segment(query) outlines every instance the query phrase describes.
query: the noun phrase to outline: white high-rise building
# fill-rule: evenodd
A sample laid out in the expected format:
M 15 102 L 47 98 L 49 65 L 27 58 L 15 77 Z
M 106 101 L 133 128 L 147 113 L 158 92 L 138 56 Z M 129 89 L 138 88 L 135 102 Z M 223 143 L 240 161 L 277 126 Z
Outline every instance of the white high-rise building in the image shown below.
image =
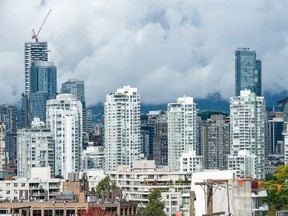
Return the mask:
M 180 159 L 183 153 L 187 153 L 190 151 L 196 151 L 196 120 L 197 116 L 196 105 L 194 102 L 192 97 L 184 97 L 177 98 L 177 103 L 168 103 L 168 110 L 167 114 L 168 118 L 168 165 L 170 171 L 180 171 Z
M 34 118 L 31 124 L 31 128 L 25 128 L 17 130 L 17 169 L 18 177 L 31 178 L 31 171 L 32 167 L 50 167 L 52 177 L 54 174 L 54 164 L 55 160 L 54 155 L 55 151 L 54 149 L 55 145 L 54 140 L 52 137 L 50 129 L 45 126 L 44 122 L 41 122 L 39 118 Z
M 47 124 L 50 128 L 53 136 L 55 140 L 55 176 L 63 176 L 67 179 L 68 173 L 80 171 L 81 167 L 82 140 L 82 106 L 81 101 L 78 101 L 76 95 L 68 94 L 58 94 L 56 99 L 52 99 L 47 101 L 47 109 L 46 120 Z
M 283 119 L 284 123 L 283 127 L 283 131 L 282 135 L 284 136 L 283 148 L 284 156 L 284 164 L 287 165 L 288 163 L 288 107 L 287 102 L 286 104 L 283 111 Z
M 232 97 L 230 99 L 230 123 L 231 151 L 230 156 L 235 156 L 236 158 L 239 154 L 239 151 L 246 150 L 246 154 L 253 159 L 255 154 L 256 157 L 255 168 L 249 168 L 249 170 L 255 170 L 255 173 L 248 177 L 254 177 L 262 180 L 265 176 L 264 168 L 265 148 L 265 122 L 267 118 L 266 111 L 266 107 L 264 97 L 257 96 L 249 90 L 244 90 L 240 92 L 240 96 Z M 228 169 L 235 169 L 236 166 L 232 167 L 228 165 Z M 243 173 L 249 173 L 248 171 Z M 253 165 L 254 163 L 249 163 Z
M 119 88 L 116 92 L 108 94 L 106 97 L 106 101 L 104 105 L 104 122 L 105 126 L 104 133 L 105 157 L 105 167 L 106 171 L 116 171 L 117 166 L 124 165 L 128 165 L 132 168 L 132 162 L 139 158 L 140 150 L 141 146 L 140 141 L 140 96 L 137 91 L 137 88 L 132 88 L 129 86 L 124 86 L 123 88 Z

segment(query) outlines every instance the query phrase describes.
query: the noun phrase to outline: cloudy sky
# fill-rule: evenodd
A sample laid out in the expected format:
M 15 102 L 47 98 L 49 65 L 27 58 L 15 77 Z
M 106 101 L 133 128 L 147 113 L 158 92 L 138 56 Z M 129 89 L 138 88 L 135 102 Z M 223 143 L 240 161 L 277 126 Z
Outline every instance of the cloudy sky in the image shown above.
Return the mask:
M 49 51 L 49 60 L 54 62 L 58 70 L 58 87 L 70 78 L 75 78 L 85 81 L 87 103 L 91 105 L 105 100 L 105 95 L 124 85 L 130 85 L 138 88 L 143 103 L 155 104 L 170 102 L 183 95 L 203 98 L 212 93 L 219 92 L 224 98 L 228 98 L 234 94 L 234 52 L 237 47 L 249 47 L 257 52 L 257 58 L 262 59 L 263 75 L 263 90 L 277 92 L 287 88 L 288 78 L 288 12 L 288 0 L 240 0 L 144 0 L 140 1 L 128 0 L 51 0 L 47 1 L 33 0 L 26 1 L 20 0 L 0 0 L 0 25 L 1 29 L 0 38 L 0 103 L 16 103 L 24 89 L 24 42 L 31 41 L 32 28 L 38 29 L 49 10 L 53 9 L 39 37 L 41 41 L 48 41 Z

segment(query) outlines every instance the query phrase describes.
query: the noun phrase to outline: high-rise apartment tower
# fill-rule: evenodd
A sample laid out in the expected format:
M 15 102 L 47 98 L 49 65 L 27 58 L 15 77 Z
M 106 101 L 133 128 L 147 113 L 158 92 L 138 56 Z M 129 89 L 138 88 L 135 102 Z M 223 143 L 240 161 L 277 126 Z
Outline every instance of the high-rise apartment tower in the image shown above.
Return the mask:
M 137 88 L 132 88 L 129 86 L 124 86 L 123 88 L 119 88 L 116 92 L 108 94 L 106 97 L 106 101 L 104 105 L 104 122 L 105 126 L 104 133 L 105 159 L 105 167 L 106 171 L 116 171 L 117 166 L 124 165 L 128 165 L 132 168 L 132 162 L 139 158 L 140 151 L 141 147 L 140 136 L 140 96 L 137 91 Z
M 186 153 L 190 151 L 196 152 L 196 122 L 197 116 L 196 105 L 192 97 L 184 97 L 177 98 L 177 103 L 168 103 L 168 110 L 167 114 L 168 118 L 168 165 L 170 171 L 180 171 L 180 159 L 183 153 Z
M 230 155 L 228 159 L 228 165 L 229 169 L 235 169 L 238 177 L 244 177 L 239 175 L 243 172 L 238 170 L 243 168 L 247 170 L 243 173 L 249 177 L 260 179 L 263 179 L 265 176 L 264 168 L 265 150 L 265 125 L 267 120 L 266 107 L 264 97 L 259 97 L 254 93 L 249 90 L 242 90 L 240 96 L 232 97 L 230 99 L 230 136 L 231 144 Z M 244 162 L 249 158 L 253 162 L 249 163 Z M 245 172 L 248 170 L 250 170 L 249 172 Z
M 69 94 L 73 94 L 77 96 L 77 100 L 81 101 L 82 105 L 83 116 L 82 117 L 83 125 L 82 123 L 83 128 L 83 132 L 91 132 L 92 130 L 92 113 L 91 109 L 86 109 L 85 94 L 85 88 L 84 81 L 82 81 L 74 79 L 69 79 L 67 82 L 63 83 L 62 84 L 61 89 L 61 93 Z
M 51 129 L 52 135 L 55 141 L 55 176 L 61 176 L 67 178 L 69 173 L 74 172 L 79 172 L 81 168 L 82 139 L 82 105 L 80 101 L 78 101 L 76 96 L 71 94 L 58 94 L 56 99 L 52 99 L 47 101 L 47 109 L 46 120 L 47 126 Z
M 45 126 L 44 122 L 41 122 L 39 118 L 35 118 L 31 124 L 31 128 L 23 128 L 17 130 L 17 148 L 18 152 L 17 157 L 17 165 L 18 177 L 27 178 L 31 178 L 31 167 L 45 167 L 50 166 L 51 170 L 51 175 L 54 176 L 54 172 L 55 156 L 54 158 L 55 150 L 55 143 L 51 133 L 51 130 Z
M 201 129 L 201 134 L 202 150 L 204 158 L 204 163 L 205 169 L 218 169 L 223 170 L 228 168 L 227 160 L 230 153 L 230 126 L 229 121 L 226 116 L 222 115 L 212 115 L 211 118 L 203 122 Z

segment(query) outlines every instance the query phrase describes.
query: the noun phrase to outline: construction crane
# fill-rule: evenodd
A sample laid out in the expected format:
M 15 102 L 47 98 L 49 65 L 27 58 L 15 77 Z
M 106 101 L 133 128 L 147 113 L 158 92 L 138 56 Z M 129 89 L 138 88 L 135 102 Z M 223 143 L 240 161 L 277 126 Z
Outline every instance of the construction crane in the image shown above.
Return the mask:
M 40 32 L 42 29 L 48 17 L 52 10 L 51 8 L 48 13 L 42 23 L 42 24 L 39 29 L 36 35 L 34 28 L 33 30 L 32 28 L 32 39 L 35 39 L 36 42 L 38 42 L 39 37 L 38 37 Z

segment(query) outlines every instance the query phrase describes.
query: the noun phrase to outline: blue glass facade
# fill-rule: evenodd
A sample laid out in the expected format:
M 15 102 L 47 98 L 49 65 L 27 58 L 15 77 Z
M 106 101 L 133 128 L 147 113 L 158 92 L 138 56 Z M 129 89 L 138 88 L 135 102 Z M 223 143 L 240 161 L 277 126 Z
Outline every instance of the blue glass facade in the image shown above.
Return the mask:
M 61 89 L 61 93 L 65 93 L 78 95 L 77 96 L 77 100 L 80 100 L 82 104 L 82 108 L 84 109 L 86 108 L 85 103 L 85 96 L 84 81 L 75 80 L 71 79 L 70 78 L 67 82 L 63 83 Z
M 240 91 L 245 89 L 250 90 L 255 93 L 256 93 L 257 96 L 261 96 L 262 92 L 262 63 L 260 60 L 256 60 L 256 52 L 248 49 L 249 48 L 242 48 L 244 49 L 239 49 L 235 51 L 235 57 L 236 55 L 235 64 L 235 94 L 236 96 L 240 96 Z
M 30 105 L 31 119 L 33 120 L 34 117 L 39 117 L 41 121 L 46 122 L 46 104 L 47 100 L 51 99 L 55 99 L 57 94 L 57 70 L 52 62 L 42 61 L 35 61 L 31 63 L 30 74 L 30 90 L 29 99 Z

